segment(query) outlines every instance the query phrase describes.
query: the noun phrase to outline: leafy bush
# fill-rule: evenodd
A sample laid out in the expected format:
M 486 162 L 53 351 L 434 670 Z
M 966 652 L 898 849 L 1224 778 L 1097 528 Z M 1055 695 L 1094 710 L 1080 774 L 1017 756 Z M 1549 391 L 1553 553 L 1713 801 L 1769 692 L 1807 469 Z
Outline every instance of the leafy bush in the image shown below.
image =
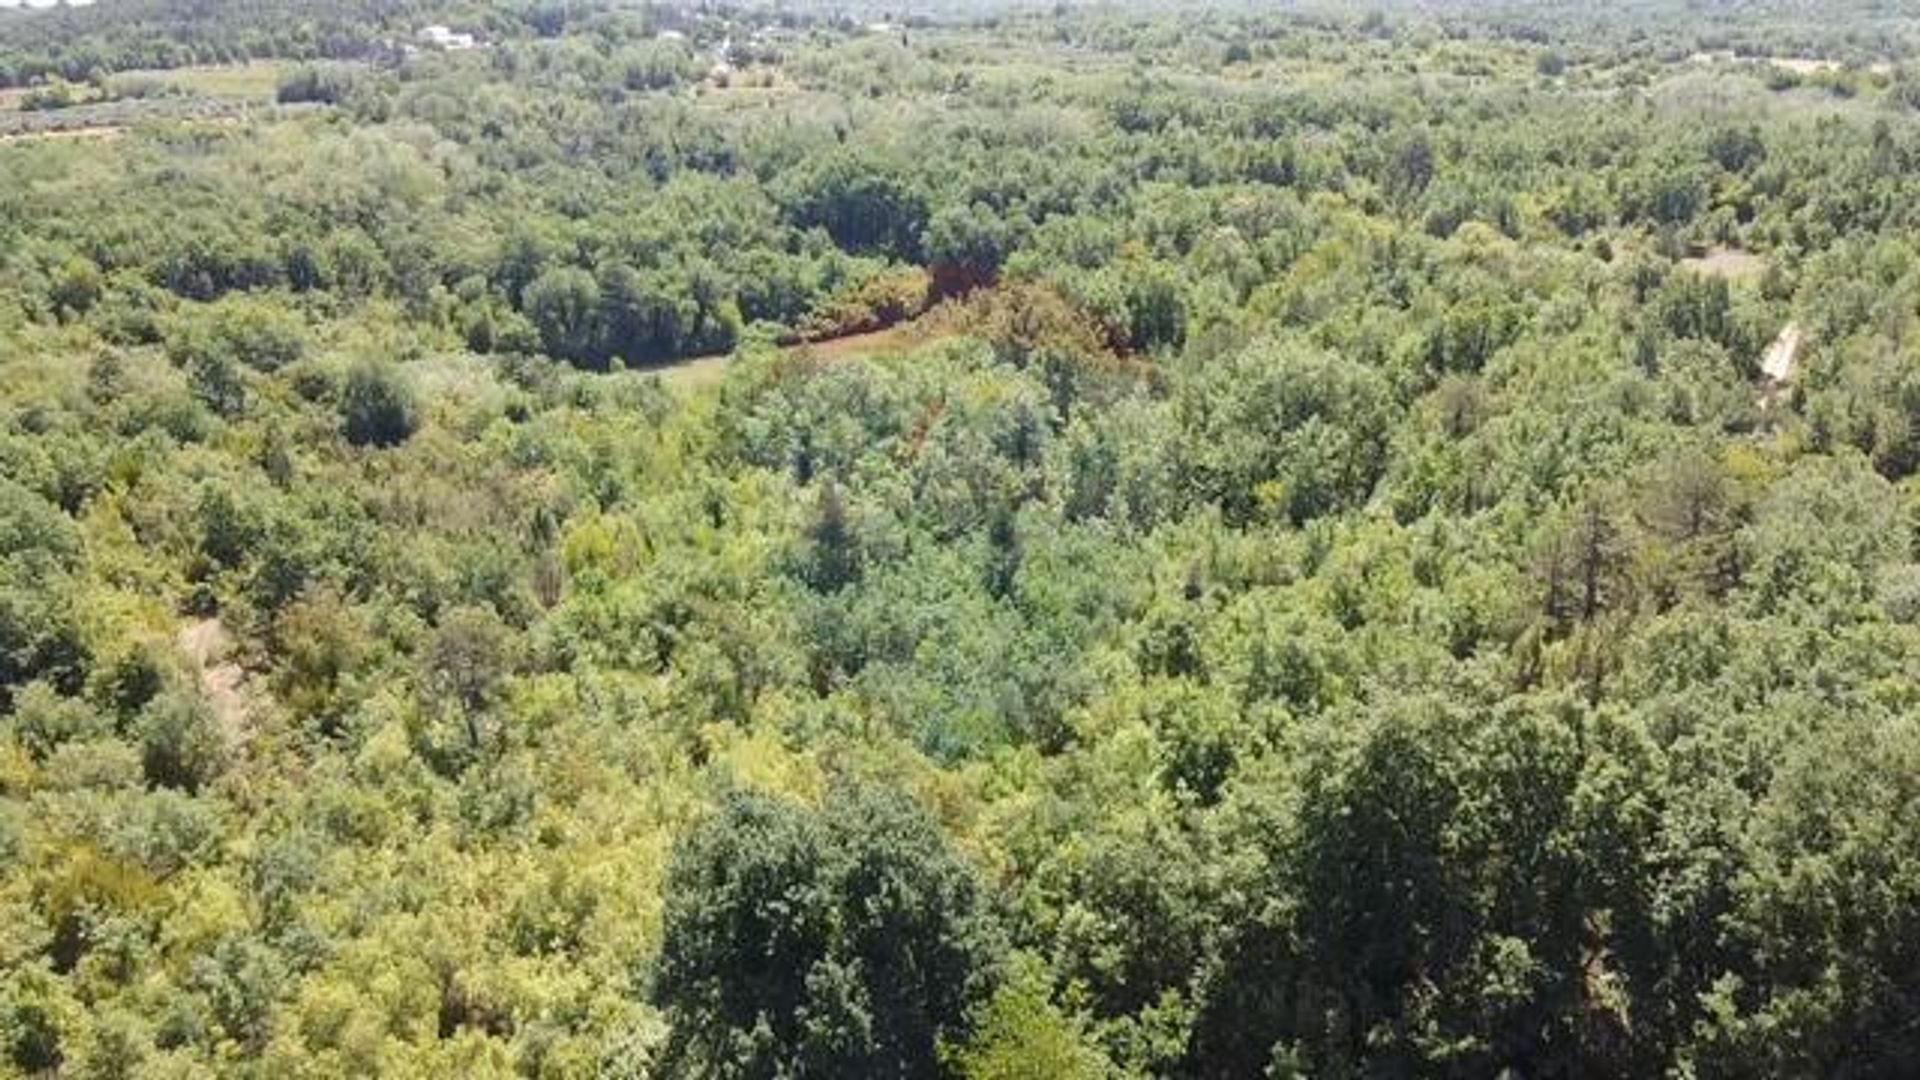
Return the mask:
M 419 426 L 418 404 L 414 393 L 397 366 L 376 361 L 362 361 L 349 370 L 341 392 L 341 411 L 344 435 L 355 446 L 390 447 L 406 441 Z

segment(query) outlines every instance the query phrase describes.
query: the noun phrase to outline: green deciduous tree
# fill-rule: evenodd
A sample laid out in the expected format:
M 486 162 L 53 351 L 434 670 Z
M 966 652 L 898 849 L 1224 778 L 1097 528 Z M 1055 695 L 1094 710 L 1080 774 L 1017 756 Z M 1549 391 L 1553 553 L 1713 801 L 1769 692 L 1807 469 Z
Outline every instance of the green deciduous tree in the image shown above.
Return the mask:
M 563 267 L 543 272 L 527 286 L 521 306 L 539 333 L 543 347 L 549 354 L 562 359 L 584 363 L 595 361 L 602 297 L 601 287 L 589 272 L 571 267 Z
M 1384 469 L 1391 403 L 1380 375 L 1361 364 L 1328 354 L 1296 339 L 1264 340 L 1206 365 L 1182 388 L 1175 405 L 1183 433 L 1182 462 L 1201 494 L 1219 504 L 1232 522 L 1264 518 L 1303 521 L 1364 502 Z
M 852 1075 L 931 1078 L 947 1075 L 937 1050 L 942 1038 L 963 1038 L 970 1010 L 990 985 L 996 945 L 976 883 L 921 812 L 901 796 L 859 788 L 835 793 L 820 812 L 762 795 L 730 794 L 712 819 L 691 833 L 677 852 L 668 893 L 665 940 L 652 991 L 674 1025 L 666 1063 L 680 1075 L 715 1077 L 824 1077 Z
M 411 436 L 419 423 L 417 398 L 400 370 L 391 364 L 363 360 L 349 371 L 341 391 L 342 430 L 349 442 L 357 446 L 390 447 L 403 442 Z

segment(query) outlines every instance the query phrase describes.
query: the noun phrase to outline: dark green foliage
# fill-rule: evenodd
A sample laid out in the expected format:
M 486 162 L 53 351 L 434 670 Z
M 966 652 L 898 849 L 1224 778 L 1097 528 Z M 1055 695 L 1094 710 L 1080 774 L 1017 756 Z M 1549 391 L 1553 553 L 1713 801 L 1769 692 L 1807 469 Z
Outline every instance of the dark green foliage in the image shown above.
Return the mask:
M 602 294 L 593 276 L 582 270 L 569 267 L 547 271 L 527 285 L 523 303 L 524 310 L 538 331 L 545 351 L 558 358 L 586 362 L 596 359 L 598 323 Z
M 830 477 L 820 488 L 814 520 L 807 532 L 803 576 L 812 587 L 823 592 L 834 592 L 858 579 L 860 568 L 858 540 L 854 535 L 846 501 L 836 482 Z
M 1188 445 L 1189 468 L 1197 489 L 1219 504 L 1230 520 L 1245 521 L 1269 515 L 1298 522 L 1365 502 L 1384 467 L 1391 406 L 1379 377 L 1358 364 L 1321 352 L 1302 342 L 1285 340 L 1262 342 L 1212 364 L 1176 403 Z
M 231 297 L 188 315 L 169 335 L 168 352 L 175 362 L 195 372 L 208 365 L 219 364 L 230 369 L 244 367 L 269 373 L 283 368 L 301 358 L 305 345 L 305 331 L 297 316 L 272 302 L 249 297 Z
M 202 998 L 214 1023 L 226 1037 L 257 1053 L 271 1034 L 271 1010 L 287 976 L 282 960 L 264 945 L 248 937 L 228 937 L 216 943 L 203 955 L 195 957 L 186 983 Z
M 914 188 L 896 163 L 844 152 L 824 156 L 790 182 L 789 213 L 801 228 L 823 228 L 837 244 L 853 252 L 882 254 L 908 261 L 919 261 L 922 235 L 928 224 L 929 216 L 925 196 Z
M 28 1074 L 57 1070 L 64 1059 L 60 1028 L 59 1005 L 54 998 L 55 986 L 50 973 L 32 968 L 21 968 L 9 973 L 0 1002 L 0 1042 L 4 1043 L 8 1060 L 14 1068 Z
M 56 565 L 70 564 L 80 553 L 79 535 L 70 518 L 45 498 L 9 478 L 0 477 L 0 560 L 23 563 L 44 561 Z
M 149 784 L 195 793 L 218 773 L 224 753 L 223 736 L 214 717 L 204 704 L 183 693 L 173 692 L 154 699 L 142 712 L 136 722 L 144 772 Z
M 5 1075 L 1076 1078 L 1906 1076 L 1916 1056 L 1920 667 L 1920 132 L 1911 67 L 1920 20 L 1899 4 L 1563 6 L 1386 3 L 1379 12 L 939 6 L 829 14 L 818 5 L 120 0 L 0 16 L 0 83 L 30 87 L 0 118 L 0 1065 Z M 406 50 L 442 23 L 484 47 Z
M 1747 172 L 1765 160 L 1767 150 L 1756 128 L 1725 128 L 1715 132 L 1709 140 L 1708 149 L 1709 156 L 1727 172 Z
M 366 361 L 358 364 L 348 372 L 341 394 L 341 410 L 344 433 L 349 442 L 359 446 L 390 447 L 405 441 L 419 425 L 418 406 L 415 395 L 399 370 L 394 366 L 374 361 Z
M 970 206 L 948 206 L 935 213 L 929 221 L 921 244 L 928 262 L 934 269 L 937 288 L 944 294 L 958 294 L 993 281 L 1013 245 L 1013 238 L 1005 220 L 990 207 L 977 203 Z
M 376 53 L 381 36 L 405 24 L 388 21 L 405 9 L 379 0 L 331 0 L 318 4 L 289 0 L 241 4 L 223 3 L 184 8 L 158 0 L 131 0 L 110 12 L 94 11 L 80 4 L 30 16 L 11 11 L 5 12 L 9 48 L 0 54 L 0 76 L 6 76 L 6 85 L 24 85 L 54 74 L 78 82 L 113 71 L 222 63 L 251 55 L 312 57 L 317 51 L 333 57 L 363 57 Z
M 14 689 L 32 680 L 45 680 L 66 692 L 76 691 L 84 677 L 89 652 L 70 601 L 75 591 L 71 581 L 42 562 L 14 559 L 0 563 L 0 706 L 9 705 Z
M 360 83 L 356 74 L 348 68 L 320 65 L 311 65 L 297 68 L 281 78 L 276 91 L 276 100 L 283 104 L 312 103 L 339 105 L 346 101 Z
M 1125 302 L 1128 315 L 1127 338 L 1134 348 L 1147 350 L 1184 344 L 1187 333 L 1187 313 L 1184 299 L 1177 283 L 1161 272 L 1148 271 L 1129 284 Z
M 691 833 L 678 849 L 670 879 L 665 937 L 652 994 L 676 1021 L 666 1060 L 679 1075 L 716 1077 L 945 1076 L 937 1050 L 942 1040 L 961 1037 L 969 1008 L 981 999 L 992 979 L 996 943 L 976 884 L 921 811 L 899 795 L 863 788 L 837 792 L 818 813 L 784 801 L 743 794 L 729 795 L 714 818 Z

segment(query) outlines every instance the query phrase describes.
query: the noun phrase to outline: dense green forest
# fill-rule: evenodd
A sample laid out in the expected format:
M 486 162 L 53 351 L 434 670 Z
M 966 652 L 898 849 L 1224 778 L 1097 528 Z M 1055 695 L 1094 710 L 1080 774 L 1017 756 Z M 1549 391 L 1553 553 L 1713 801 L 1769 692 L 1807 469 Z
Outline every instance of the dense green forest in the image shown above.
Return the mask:
M 1046 1080 L 1404 1077 L 1907 1077 L 1920 1058 L 1920 15 L 1876 3 L 1193 5 L 669 5 L 587 0 L 103 0 L 90 7 L 0 15 L 0 1075 L 74 1077 L 441 1077 Z

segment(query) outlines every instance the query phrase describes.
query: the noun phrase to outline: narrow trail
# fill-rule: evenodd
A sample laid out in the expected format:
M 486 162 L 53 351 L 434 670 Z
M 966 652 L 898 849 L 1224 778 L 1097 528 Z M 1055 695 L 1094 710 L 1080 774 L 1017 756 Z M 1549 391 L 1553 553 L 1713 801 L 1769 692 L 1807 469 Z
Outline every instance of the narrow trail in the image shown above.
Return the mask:
M 1781 383 L 1789 381 L 1794 373 L 1798 354 L 1804 340 L 1803 332 L 1797 323 L 1789 321 L 1763 355 L 1761 370 L 1770 382 Z
M 824 360 L 838 361 L 887 350 L 904 348 L 926 343 L 929 339 L 923 326 L 924 316 L 877 329 L 781 346 L 782 353 L 807 352 Z M 727 353 L 686 359 L 651 368 L 667 385 L 679 390 L 689 390 L 719 382 L 736 354 Z
M 234 646 L 232 637 L 217 617 L 210 617 L 187 625 L 178 635 L 178 646 L 192 664 L 202 692 L 220 725 L 230 749 L 242 745 L 249 733 L 254 700 L 245 670 L 231 659 Z
M 1759 391 L 1758 404 L 1762 410 L 1768 409 L 1775 399 L 1786 393 L 1795 373 L 1799 354 L 1805 339 L 1804 333 L 1797 322 L 1788 322 L 1762 356 L 1761 365 L 1763 384 Z
M 7 144 L 36 141 L 48 141 L 102 139 L 119 137 L 130 128 L 126 125 L 94 125 L 90 126 L 13 132 L 0 135 L 0 144 Z

